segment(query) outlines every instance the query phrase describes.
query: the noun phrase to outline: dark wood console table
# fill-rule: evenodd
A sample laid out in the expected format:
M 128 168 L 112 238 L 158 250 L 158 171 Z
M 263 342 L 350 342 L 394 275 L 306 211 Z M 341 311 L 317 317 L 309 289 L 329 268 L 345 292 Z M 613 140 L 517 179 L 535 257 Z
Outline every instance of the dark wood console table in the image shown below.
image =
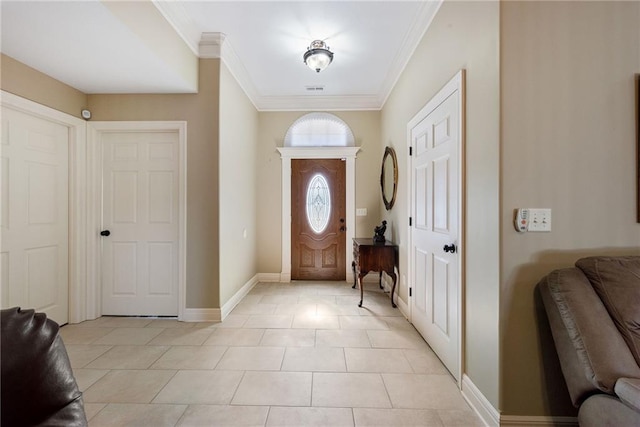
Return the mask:
M 374 242 L 372 238 L 353 238 L 353 261 L 352 266 L 354 274 L 354 289 L 359 284 L 361 295 L 361 299 L 358 305 L 361 308 L 363 299 L 363 291 L 362 278 L 371 271 L 380 272 L 380 279 L 379 284 L 382 289 L 382 273 L 385 272 L 393 279 L 393 285 L 391 293 L 391 303 L 393 308 L 397 307 L 393 301 L 394 293 L 397 282 L 397 277 L 394 268 L 399 270 L 398 253 L 398 246 L 388 241 L 381 243 Z

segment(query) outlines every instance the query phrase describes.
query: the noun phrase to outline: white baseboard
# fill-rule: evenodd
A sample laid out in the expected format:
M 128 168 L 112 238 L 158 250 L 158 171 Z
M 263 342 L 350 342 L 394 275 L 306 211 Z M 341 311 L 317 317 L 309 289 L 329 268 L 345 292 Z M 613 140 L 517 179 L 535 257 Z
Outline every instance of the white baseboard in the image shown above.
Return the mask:
M 366 283 L 379 283 L 380 279 L 379 278 L 379 273 L 377 272 L 370 272 L 362 278 L 362 281 Z M 384 286 L 387 279 L 387 278 L 388 277 L 383 275 L 383 286 Z M 352 274 L 348 281 L 350 281 L 354 278 Z
M 543 416 L 525 416 L 503 415 L 500 419 L 500 426 L 514 427 L 537 426 L 543 427 L 574 426 L 578 426 L 577 417 L 565 417 Z
M 221 314 L 221 310 L 217 308 L 185 308 L 181 321 L 188 322 L 220 322 L 222 319 Z
M 486 398 L 467 375 L 463 373 L 462 384 L 462 395 L 472 408 L 487 426 L 496 427 L 539 427 L 578 426 L 577 417 L 531 416 L 501 415 Z
M 290 272 L 288 273 L 281 273 L 280 275 L 280 279 L 277 281 L 283 283 L 287 283 L 291 282 L 291 274 Z
M 281 275 L 278 273 L 258 273 L 252 278 L 225 303 L 220 309 L 216 308 L 212 309 L 185 309 L 182 321 L 189 322 L 220 322 L 226 318 L 240 301 L 260 282 L 280 282 Z
M 281 282 L 281 277 L 283 276 L 279 273 L 259 273 L 257 274 L 258 282 L 267 282 L 276 283 Z
M 487 426 L 494 427 L 501 426 L 501 419 L 499 413 L 465 373 L 463 374 L 462 381 L 462 395 L 472 408 Z
M 403 314 L 406 319 L 410 319 L 410 313 L 408 304 L 402 299 L 397 295 L 396 294 L 394 301 L 402 314 Z
M 259 281 L 265 281 L 263 280 L 259 280 L 259 275 L 257 274 L 252 278 L 240 289 L 222 306 L 221 311 L 221 320 L 225 319 L 242 299 L 248 294 Z

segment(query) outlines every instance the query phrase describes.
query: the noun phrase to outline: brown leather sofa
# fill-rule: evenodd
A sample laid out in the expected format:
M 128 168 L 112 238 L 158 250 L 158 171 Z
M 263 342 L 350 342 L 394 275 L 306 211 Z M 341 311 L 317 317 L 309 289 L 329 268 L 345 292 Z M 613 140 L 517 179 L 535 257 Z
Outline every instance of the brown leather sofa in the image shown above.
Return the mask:
M 640 256 L 625 257 L 591 257 L 578 260 L 573 268 L 555 270 L 542 279 L 538 284 L 551 329 L 563 374 L 573 403 L 578 409 L 578 421 L 581 426 L 640 426 Z
M 87 425 L 82 396 L 74 377 L 66 350 L 59 333 L 59 326 L 44 314 L 18 308 L 1 310 L 0 315 L 1 345 L 0 354 L 1 373 L 0 379 L 1 405 L 0 426 L 63 426 L 67 427 Z

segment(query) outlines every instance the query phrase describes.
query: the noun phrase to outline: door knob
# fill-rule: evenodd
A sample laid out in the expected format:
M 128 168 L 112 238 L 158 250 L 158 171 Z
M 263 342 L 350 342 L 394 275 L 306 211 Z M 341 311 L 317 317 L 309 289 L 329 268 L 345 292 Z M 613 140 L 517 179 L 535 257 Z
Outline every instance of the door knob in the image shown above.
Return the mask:
M 104 230 L 100 232 L 101 237 L 102 236 L 106 236 L 104 237 L 111 235 L 110 230 Z
M 456 246 L 452 243 L 453 244 L 445 245 L 443 248 L 444 252 L 451 253 L 455 253 L 456 251 Z
M 342 232 L 343 232 L 347 229 L 346 228 L 345 226 L 341 226 L 339 230 Z

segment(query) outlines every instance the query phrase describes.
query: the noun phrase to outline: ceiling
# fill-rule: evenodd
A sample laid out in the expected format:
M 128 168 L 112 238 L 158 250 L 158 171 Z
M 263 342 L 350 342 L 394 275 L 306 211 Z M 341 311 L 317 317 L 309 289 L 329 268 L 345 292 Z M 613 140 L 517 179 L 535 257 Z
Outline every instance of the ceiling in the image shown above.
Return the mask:
M 221 57 L 227 67 L 259 110 L 344 109 L 380 109 L 441 4 L 441 0 L 423 1 L 171 1 L 143 0 L 131 2 L 90 0 L 78 1 L 18 1 L 2 0 L 1 4 L 1 52 L 88 94 L 111 93 L 192 93 L 197 91 L 197 57 Z M 319 74 L 305 66 L 301 56 L 314 39 L 324 40 L 334 53 L 334 62 Z M 202 47 L 207 42 L 218 47 L 213 54 Z

